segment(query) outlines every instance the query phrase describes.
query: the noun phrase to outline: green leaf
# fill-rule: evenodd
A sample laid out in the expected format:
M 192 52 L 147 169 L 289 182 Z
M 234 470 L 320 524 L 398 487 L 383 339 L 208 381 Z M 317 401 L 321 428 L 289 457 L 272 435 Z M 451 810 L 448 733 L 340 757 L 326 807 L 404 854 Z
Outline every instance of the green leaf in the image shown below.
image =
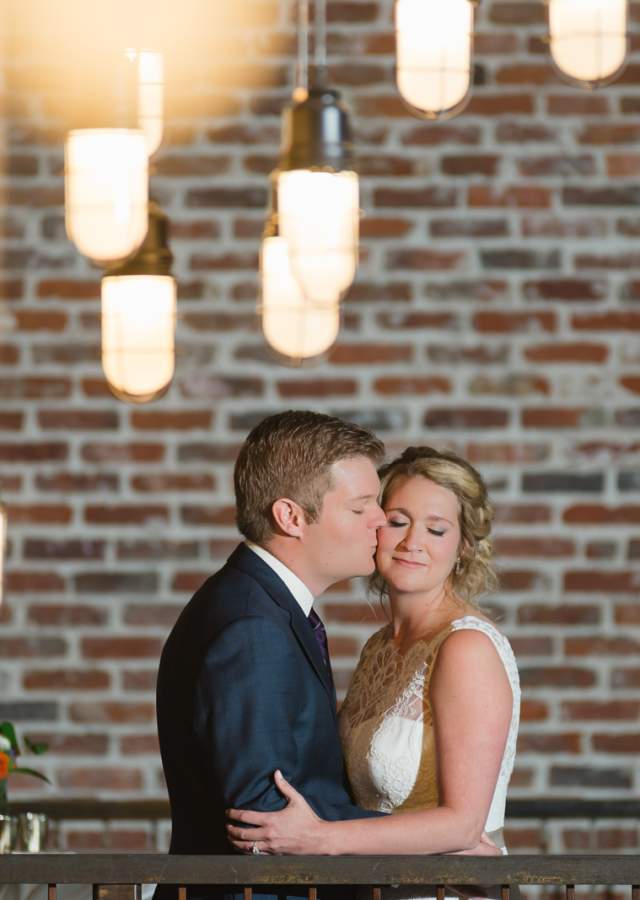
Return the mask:
M 30 768 L 24 767 L 17 767 L 12 770 L 11 774 L 16 773 L 24 774 L 32 776 L 42 780 L 50 784 L 52 784 L 48 777 L 41 773 L 37 771 Z
M 0 725 L 0 734 L 7 738 L 11 744 L 11 748 L 16 755 L 20 755 L 20 751 L 14 727 L 9 721 L 3 721 Z
M 45 753 L 48 749 L 48 744 L 43 742 L 35 743 L 25 736 L 24 741 L 26 747 L 28 751 L 34 754 L 39 755 Z

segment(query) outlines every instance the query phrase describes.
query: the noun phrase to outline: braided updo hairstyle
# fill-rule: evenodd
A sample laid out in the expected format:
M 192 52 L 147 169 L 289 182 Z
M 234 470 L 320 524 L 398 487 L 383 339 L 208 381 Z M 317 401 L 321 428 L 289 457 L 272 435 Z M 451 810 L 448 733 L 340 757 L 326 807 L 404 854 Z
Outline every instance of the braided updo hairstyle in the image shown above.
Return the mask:
M 459 559 L 450 576 L 450 584 L 453 594 L 475 606 L 480 596 L 497 588 L 498 579 L 492 563 L 493 549 L 490 536 L 493 511 L 483 479 L 473 466 L 453 452 L 441 451 L 426 446 L 418 447 L 408 447 L 400 456 L 380 469 L 381 487 L 380 503 L 383 508 L 394 487 L 407 478 L 421 476 L 454 493 L 458 500 L 461 537 L 461 547 Z M 370 587 L 383 597 L 386 593 L 384 581 L 376 572 L 370 579 Z

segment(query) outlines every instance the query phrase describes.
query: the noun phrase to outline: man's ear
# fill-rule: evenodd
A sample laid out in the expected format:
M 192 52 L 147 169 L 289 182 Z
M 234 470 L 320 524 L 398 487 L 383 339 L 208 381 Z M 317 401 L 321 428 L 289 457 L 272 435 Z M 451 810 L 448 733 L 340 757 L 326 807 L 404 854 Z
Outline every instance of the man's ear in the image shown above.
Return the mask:
M 276 528 L 284 534 L 293 537 L 302 537 L 306 523 L 306 518 L 302 507 L 294 501 L 288 498 L 280 498 L 272 504 L 271 511 Z

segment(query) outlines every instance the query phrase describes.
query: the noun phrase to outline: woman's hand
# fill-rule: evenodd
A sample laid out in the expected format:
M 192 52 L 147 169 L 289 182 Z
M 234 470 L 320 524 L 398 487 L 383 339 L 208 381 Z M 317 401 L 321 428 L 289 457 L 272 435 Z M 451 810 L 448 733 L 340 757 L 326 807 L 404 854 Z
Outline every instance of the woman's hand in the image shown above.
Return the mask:
M 322 847 L 323 830 L 329 823 L 318 817 L 300 793 L 295 790 L 277 769 L 273 777 L 277 788 L 287 800 L 287 806 L 281 811 L 268 813 L 247 810 L 227 809 L 227 818 L 243 825 L 226 824 L 228 839 L 237 850 L 246 853 L 256 852 L 274 854 L 320 854 L 325 852 Z

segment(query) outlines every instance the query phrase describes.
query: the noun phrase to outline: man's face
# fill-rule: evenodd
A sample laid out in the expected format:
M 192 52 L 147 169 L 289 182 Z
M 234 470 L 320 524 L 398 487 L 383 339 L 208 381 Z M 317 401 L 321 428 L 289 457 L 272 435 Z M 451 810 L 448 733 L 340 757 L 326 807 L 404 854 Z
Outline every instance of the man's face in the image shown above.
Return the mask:
M 332 488 L 325 494 L 318 520 L 306 526 L 304 539 L 307 561 L 311 575 L 326 586 L 351 577 L 370 575 L 374 569 L 374 555 L 377 544 L 377 528 L 386 523 L 385 516 L 377 501 L 380 485 L 378 476 L 372 461 L 365 457 L 355 457 L 335 462 L 332 467 Z

